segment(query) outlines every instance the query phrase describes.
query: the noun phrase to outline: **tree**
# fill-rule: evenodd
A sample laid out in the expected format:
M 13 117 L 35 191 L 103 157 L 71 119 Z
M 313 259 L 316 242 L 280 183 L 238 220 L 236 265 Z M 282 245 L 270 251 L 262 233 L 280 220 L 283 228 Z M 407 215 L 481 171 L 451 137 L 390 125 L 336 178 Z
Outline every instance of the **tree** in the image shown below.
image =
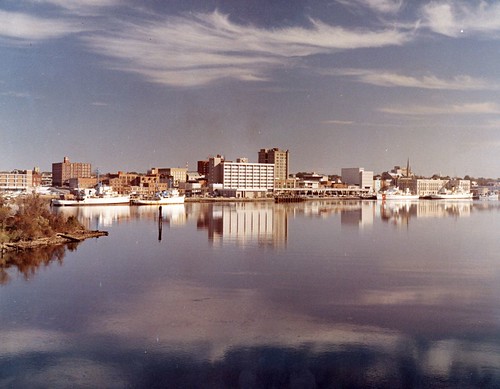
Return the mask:
M 3 223 L 3 239 L 9 241 L 25 241 L 54 236 L 58 233 L 67 233 L 85 229 L 74 217 L 66 218 L 60 214 L 54 214 L 49 208 L 49 203 L 38 195 L 32 195 L 20 198 L 18 203 L 19 209 L 14 215 L 4 218 Z
M 4 242 L 8 240 L 8 238 L 5 231 L 7 223 L 9 217 L 11 217 L 11 212 L 10 207 L 8 207 L 4 198 L 0 196 L 0 243 Z

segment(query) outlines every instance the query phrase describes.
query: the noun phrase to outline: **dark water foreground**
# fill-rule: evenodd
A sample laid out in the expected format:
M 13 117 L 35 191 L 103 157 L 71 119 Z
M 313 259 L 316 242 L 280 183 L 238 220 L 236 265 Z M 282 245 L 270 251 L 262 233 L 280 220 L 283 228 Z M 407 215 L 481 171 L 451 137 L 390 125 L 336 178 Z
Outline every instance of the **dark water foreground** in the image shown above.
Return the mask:
M 277 204 L 189 204 L 164 208 L 161 220 L 156 208 L 122 207 L 67 209 L 58 211 L 76 214 L 90 229 L 109 230 L 109 236 L 60 249 L 37 252 L 18 260 L 19 265 L 0 268 L 0 387 L 86 387 L 287 388 L 388 387 L 500 387 L 500 208 L 498 202 L 456 203 L 422 202 L 406 204 L 368 202 Z

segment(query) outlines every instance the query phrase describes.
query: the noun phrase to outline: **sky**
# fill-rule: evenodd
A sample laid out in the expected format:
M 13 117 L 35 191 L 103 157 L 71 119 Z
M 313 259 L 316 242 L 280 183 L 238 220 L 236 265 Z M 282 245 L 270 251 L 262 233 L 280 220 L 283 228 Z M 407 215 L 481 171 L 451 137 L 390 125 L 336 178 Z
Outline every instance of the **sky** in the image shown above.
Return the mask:
M 414 174 L 486 177 L 500 178 L 500 2 L 492 1 L 314 0 L 3 0 L 0 4 L 0 171 L 38 167 L 50 171 L 52 162 L 61 162 L 66 155 L 73 162 L 87 162 L 102 172 L 132 171 L 144 172 L 153 167 L 186 167 L 196 171 L 196 162 L 221 153 L 229 161 L 243 156 L 256 163 L 259 149 L 278 147 L 290 151 L 290 170 L 339 175 L 342 167 L 360 167 L 380 173 L 410 162 Z

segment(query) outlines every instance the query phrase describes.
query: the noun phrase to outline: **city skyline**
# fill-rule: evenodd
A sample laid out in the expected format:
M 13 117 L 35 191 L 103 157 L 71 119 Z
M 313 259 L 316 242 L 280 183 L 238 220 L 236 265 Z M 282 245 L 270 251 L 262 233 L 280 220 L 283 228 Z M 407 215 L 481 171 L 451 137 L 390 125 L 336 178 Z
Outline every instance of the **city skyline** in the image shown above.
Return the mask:
M 410 159 L 414 173 L 430 177 L 434 174 L 496 178 L 500 176 L 500 111 L 498 63 L 500 53 L 500 5 L 494 2 L 408 1 L 399 0 L 275 1 L 204 0 L 157 2 L 153 1 L 85 0 L 66 2 L 59 0 L 5 1 L 0 6 L 0 170 L 27 169 L 37 166 L 48 172 L 52 164 L 67 155 L 73 161 L 89 162 L 101 171 L 141 171 L 156 166 L 187 166 L 196 171 L 196 162 L 220 153 L 232 160 L 242 156 L 256 162 L 259 149 L 277 147 L 290 151 L 290 172 L 313 171 L 324 174 L 339 174 L 342 167 L 362 166 L 379 174 Z

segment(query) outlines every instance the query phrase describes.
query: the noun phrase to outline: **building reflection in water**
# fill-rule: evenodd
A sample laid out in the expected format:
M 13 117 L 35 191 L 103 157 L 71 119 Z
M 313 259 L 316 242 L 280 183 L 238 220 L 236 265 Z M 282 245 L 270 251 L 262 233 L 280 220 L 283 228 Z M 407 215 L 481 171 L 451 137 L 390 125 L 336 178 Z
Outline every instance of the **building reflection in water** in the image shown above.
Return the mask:
M 226 204 L 207 204 L 198 215 L 198 220 L 197 225 L 199 229 L 207 229 L 209 240 L 214 243 L 222 244 L 227 243 L 235 244 L 244 246 L 248 245 L 252 245 L 280 247 L 286 244 L 288 233 L 287 211 L 282 207 L 275 207 L 274 204 L 262 203 L 228 203 Z
M 285 244 L 288 238 L 288 220 L 299 215 L 324 218 L 340 215 L 340 222 L 342 227 L 349 228 L 353 227 L 361 230 L 372 227 L 376 219 L 395 225 L 401 228 L 407 228 L 412 218 L 460 217 L 469 216 L 473 206 L 472 202 L 449 202 L 428 200 L 430 201 L 402 202 L 350 201 L 337 202 L 319 201 L 311 201 L 300 203 L 283 204 L 259 203 L 193 204 L 188 212 L 197 215 L 197 227 L 208 231 L 208 239 L 214 243 L 232 243 L 242 245 L 250 245 L 255 244 L 279 247 Z
M 356 227 L 360 229 L 366 228 L 372 226 L 374 221 L 374 208 L 372 202 L 360 202 L 362 201 L 354 203 L 351 207 L 344 207 L 341 211 L 341 223 L 342 227 Z

